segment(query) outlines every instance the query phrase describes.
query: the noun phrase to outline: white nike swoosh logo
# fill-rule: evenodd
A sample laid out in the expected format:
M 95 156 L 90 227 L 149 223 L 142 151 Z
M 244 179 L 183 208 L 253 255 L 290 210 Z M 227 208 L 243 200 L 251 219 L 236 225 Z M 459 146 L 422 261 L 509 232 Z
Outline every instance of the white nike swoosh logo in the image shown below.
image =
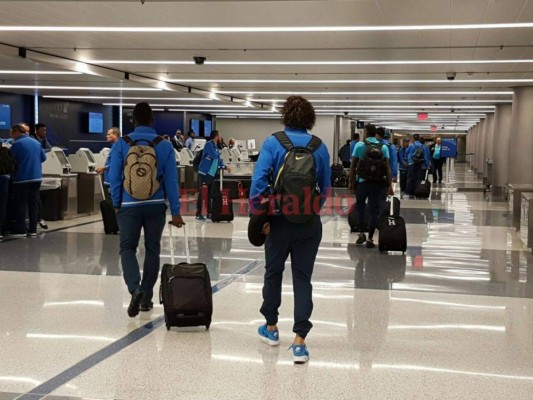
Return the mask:
M 296 156 L 295 159 L 298 160 L 304 159 L 306 157 L 301 156 L 303 157 L 300 157 Z

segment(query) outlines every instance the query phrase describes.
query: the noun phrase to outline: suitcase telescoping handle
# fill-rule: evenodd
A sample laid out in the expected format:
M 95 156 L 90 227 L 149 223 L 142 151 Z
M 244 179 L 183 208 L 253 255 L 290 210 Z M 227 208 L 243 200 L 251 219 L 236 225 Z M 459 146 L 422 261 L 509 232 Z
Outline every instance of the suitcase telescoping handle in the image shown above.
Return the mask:
M 224 169 L 220 168 L 220 191 L 222 194 L 223 186 L 223 170 Z
M 394 215 L 394 195 L 396 188 L 396 183 L 393 183 L 392 186 L 393 191 L 393 195 L 390 196 L 390 204 L 391 202 L 390 210 L 390 214 L 391 216 Z
M 176 264 L 175 259 L 174 242 L 174 238 L 172 232 L 173 226 L 170 222 L 168 225 L 169 229 L 170 254 L 171 256 L 171 264 L 174 265 Z M 190 263 L 190 252 L 189 248 L 187 231 L 185 226 L 183 226 L 183 228 L 185 244 L 186 260 L 189 265 Z

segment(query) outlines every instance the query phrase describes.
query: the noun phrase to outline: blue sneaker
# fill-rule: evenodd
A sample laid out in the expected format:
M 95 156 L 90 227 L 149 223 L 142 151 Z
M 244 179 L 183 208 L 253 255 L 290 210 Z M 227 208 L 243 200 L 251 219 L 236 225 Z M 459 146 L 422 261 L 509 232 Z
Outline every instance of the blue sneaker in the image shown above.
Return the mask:
M 295 364 L 302 364 L 306 363 L 309 359 L 309 351 L 308 351 L 306 346 L 304 345 L 293 345 L 289 348 L 291 349 L 292 347 L 293 355 L 293 359 Z
M 258 328 L 258 333 L 262 340 L 268 344 L 272 346 L 275 346 L 279 345 L 279 331 L 277 330 L 273 331 L 269 331 L 267 328 L 267 324 L 263 325 Z

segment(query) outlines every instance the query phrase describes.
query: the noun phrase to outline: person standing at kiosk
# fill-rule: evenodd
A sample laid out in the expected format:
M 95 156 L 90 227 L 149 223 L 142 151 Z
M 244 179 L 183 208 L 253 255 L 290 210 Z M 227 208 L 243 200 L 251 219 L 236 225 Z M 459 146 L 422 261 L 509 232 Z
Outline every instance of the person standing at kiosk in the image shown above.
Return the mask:
M 114 145 L 121 136 L 120 128 L 114 127 L 107 131 L 106 140 L 110 145 L 111 149 L 106 159 L 104 167 L 100 167 L 96 169 L 96 173 L 103 175 L 104 185 L 109 189 L 109 183 L 107 177 L 109 171 L 111 160 L 111 155 Z M 105 193 L 105 197 L 109 199 L 109 193 Z
M 11 128 L 10 135 L 14 140 L 11 151 L 16 161 L 17 168 L 13 174 L 13 182 L 14 204 L 16 205 L 15 216 L 16 221 L 13 236 L 18 237 L 33 237 L 37 236 L 37 230 L 39 206 L 39 194 L 42 178 L 42 164 L 46 159 L 46 155 L 41 144 L 28 136 L 25 128 L 22 124 L 18 124 Z M 29 228 L 26 224 L 26 212 L 29 217 Z

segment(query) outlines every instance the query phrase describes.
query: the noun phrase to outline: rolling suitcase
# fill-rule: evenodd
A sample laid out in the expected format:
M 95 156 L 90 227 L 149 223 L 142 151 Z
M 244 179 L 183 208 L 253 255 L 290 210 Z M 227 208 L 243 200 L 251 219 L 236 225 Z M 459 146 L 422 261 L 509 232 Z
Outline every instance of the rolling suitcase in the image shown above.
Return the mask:
M 160 298 L 160 303 L 163 304 L 165 323 L 168 331 L 172 327 L 206 326 L 208 330 L 211 323 L 213 309 L 211 279 L 206 264 L 200 263 L 191 263 L 187 234 L 184 227 L 186 258 L 188 262 L 176 264 L 175 260 L 172 227 L 169 223 L 171 263 L 163 265 L 161 273 Z
M 220 187 L 215 186 L 213 189 L 212 199 L 211 214 L 211 220 L 214 222 L 218 222 L 225 221 L 229 222 L 233 221 L 234 217 L 233 206 L 233 201 L 230 196 L 229 191 L 225 192 L 223 190 L 223 172 L 221 168 L 220 173 Z
M 394 200 L 389 201 L 390 207 L 387 214 L 380 217 L 379 226 L 379 252 L 392 251 L 400 251 L 404 254 L 407 249 L 407 237 L 405 221 L 400 215 L 394 215 Z
M 103 184 L 101 174 L 99 180 L 101 187 L 103 199 L 100 203 L 100 209 L 104 226 L 104 230 L 105 234 L 119 234 L 119 228 L 117 220 L 116 212 L 113 206 L 111 199 L 107 198 L 106 193 L 106 189 Z
M 426 199 L 430 197 L 431 187 L 431 183 L 428 179 L 429 168 L 426 172 L 425 179 L 422 180 L 417 187 L 415 191 L 415 197 L 420 198 Z

